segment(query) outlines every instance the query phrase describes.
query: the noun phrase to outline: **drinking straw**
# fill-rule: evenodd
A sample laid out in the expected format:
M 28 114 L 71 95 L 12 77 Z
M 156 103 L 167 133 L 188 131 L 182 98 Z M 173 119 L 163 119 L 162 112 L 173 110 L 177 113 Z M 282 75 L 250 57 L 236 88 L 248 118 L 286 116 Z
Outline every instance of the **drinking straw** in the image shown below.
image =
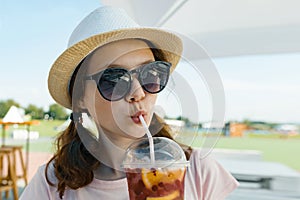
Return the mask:
M 155 161 L 154 147 L 153 140 L 152 136 L 144 119 L 142 115 L 140 115 L 139 118 L 146 132 L 147 137 L 148 137 L 150 148 L 150 155 L 151 163 L 153 164 Z

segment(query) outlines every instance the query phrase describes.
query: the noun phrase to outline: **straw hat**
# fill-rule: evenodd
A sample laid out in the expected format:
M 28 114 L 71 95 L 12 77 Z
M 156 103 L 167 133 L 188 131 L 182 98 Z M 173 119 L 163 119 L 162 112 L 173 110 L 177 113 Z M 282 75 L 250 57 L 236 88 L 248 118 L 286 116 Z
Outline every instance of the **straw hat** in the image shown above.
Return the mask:
M 137 24 L 122 9 L 105 6 L 95 10 L 82 20 L 72 33 L 69 40 L 68 47 L 57 59 L 51 67 L 48 78 L 48 87 L 51 95 L 56 102 L 67 108 L 71 109 L 71 99 L 68 91 L 69 89 L 69 82 L 75 69 L 82 60 L 90 53 L 97 48 L 111 42 L 126 39 L 139 38 L 149 40 L 158 48 L 162 50 L 168 62 L 172 63 L 172 72 L 179 61 L 182 51 L 182 43 L 180 38 L 174 34 L 160 29 L 154 28 L 142 27 Z

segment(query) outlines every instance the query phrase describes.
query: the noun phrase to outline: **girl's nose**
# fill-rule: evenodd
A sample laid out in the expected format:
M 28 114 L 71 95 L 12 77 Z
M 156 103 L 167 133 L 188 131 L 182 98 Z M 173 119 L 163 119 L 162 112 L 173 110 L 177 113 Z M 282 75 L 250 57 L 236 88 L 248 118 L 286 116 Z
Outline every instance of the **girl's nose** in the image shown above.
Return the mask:
M 126 95 L 125 99 L 127 100 L 125 101 L 132 102 L 136 102 L 142 100 L 144 97 L 145 99 L 145 92 L 142 87 L 140 83 L 137 78 L 133 77 L 132 81 L 131 86 L 130 92 Z

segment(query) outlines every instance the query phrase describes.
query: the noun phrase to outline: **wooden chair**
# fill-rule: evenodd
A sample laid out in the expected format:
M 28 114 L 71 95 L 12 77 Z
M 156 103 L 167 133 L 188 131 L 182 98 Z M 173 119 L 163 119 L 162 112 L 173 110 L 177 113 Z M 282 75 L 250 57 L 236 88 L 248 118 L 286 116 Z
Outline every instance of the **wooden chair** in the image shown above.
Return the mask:
M 15 164 L 15 170 L 18 181 L 19 179 L 23 179 L 25 183 L 25 187 L 28 183 L 27 176 L 27 171 L 26 166 L 24 160 L 22 151 L 23 147 L 22 145 L 2 145 L 3 148 L 7 148 L 12 150 L 13 152 L 13 161 Z M 21 169 L 21 174 L 17 174 L 17 168 L 16 170 L 17 165 L 20 165 Z M 18 161 L 17 159 L 18 157 Z
M 13 150 L 10 148 L 2 148 L 4 147 L 0 148 L 0 200 L 2 199 L 2 192 L 5 191 L 6 197 L 7 198 L 8 198 L 9 192 L 11 189 L 13 192 L 14 200 L 18 200 L 18 196 L 17 179 L 15 172 L 15 164 L 13 160 L 14 154 Z

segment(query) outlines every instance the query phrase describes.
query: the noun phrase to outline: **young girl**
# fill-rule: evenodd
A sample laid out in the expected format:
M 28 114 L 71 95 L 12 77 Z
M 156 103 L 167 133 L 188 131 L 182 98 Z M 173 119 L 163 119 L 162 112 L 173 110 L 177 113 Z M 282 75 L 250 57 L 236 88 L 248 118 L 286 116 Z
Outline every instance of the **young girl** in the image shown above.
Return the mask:
M 68 200 L 81 199 L 97 199 L 128 200 L 129 198 L 126 176 L 121 167 L 125 151 L 129 145 L 146 135 L 138 116 L 143 117 L 154 137 L 166 137 L 172 139 L 172 134 L 169 127 L 153 111 L 158 93 L 165 88 L 169 77 L 179 61 L 182 50 L 182 44 L 180 38 L 173 34 L 159 29 L 140 27 L 126 15 L 123 10 L 110 7 L 100 7 L 87 16 L 76 28 L 71 35 L 68 49 L 63 52 L 53 65 L 50 71 L 48 81 L 49 90 L 53 98 L 61 105 L 72 110 L 71 122 L 68 128 L 57 137 L 57 151 L 49 162 L 41 167 L 21 195 L 21 200 L 34 199 L 48 200 L 64 199 Z M 185 180 L 185 199 L 191 200 L 206 199 L 216 200 L 223 199 L 239 185 L 236 180 L 216 162 L 208 157 L 200 160 L 200 151 L 180 144 L 190 163 Z

